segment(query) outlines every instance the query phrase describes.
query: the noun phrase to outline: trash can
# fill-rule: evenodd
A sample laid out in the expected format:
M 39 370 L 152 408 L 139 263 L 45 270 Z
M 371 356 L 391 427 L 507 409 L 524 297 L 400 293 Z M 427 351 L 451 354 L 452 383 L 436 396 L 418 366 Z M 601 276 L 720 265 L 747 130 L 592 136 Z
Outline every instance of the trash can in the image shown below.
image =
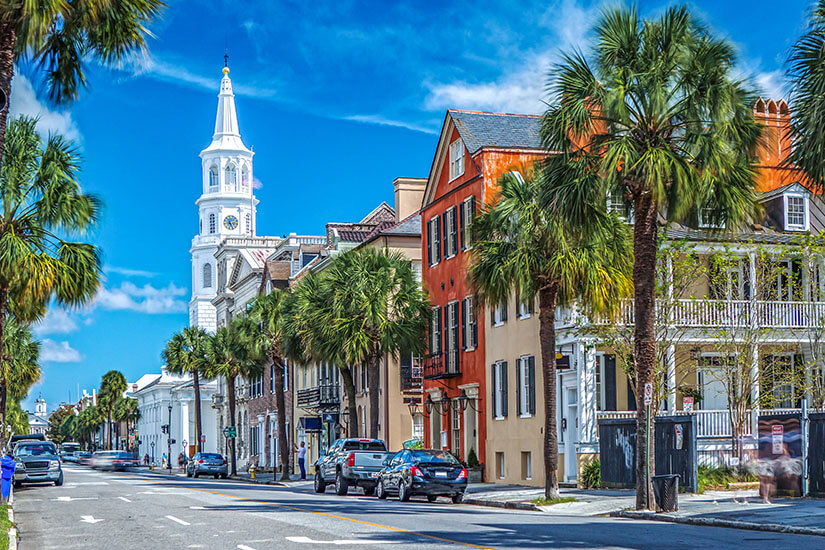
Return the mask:
M 664 512 L 673 512 L 678 511 L 679 474 L 668 474 L 666 475 L 657 475 L 652 478 L 654 494 L 657 506 Z

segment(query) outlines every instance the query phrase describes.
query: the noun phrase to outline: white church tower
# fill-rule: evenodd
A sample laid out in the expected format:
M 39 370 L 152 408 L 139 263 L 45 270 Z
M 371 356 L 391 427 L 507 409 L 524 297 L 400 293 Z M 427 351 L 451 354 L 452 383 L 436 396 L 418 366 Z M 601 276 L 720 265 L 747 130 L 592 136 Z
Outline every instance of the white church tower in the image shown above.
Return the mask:
M 256 207 L 258 202 L 253 193 L 253 152 L 243 144 L 240 135 L 229 69 L 225 65 L 219 91 L 217 113 L 214 132 L 211 144 L 199 154 L 202 160 L 202 196 L 196 201 L 199 211 L 199 232 L 192 240 L 192 297 L 189 305 L 191 326 L 197 326 L 213 333 L 216 329 L 216 311 L 211 301 L 216 296 L 217 276 L 215 253 L 221 240 L 227 237 L 250 237 L 255 235 Z

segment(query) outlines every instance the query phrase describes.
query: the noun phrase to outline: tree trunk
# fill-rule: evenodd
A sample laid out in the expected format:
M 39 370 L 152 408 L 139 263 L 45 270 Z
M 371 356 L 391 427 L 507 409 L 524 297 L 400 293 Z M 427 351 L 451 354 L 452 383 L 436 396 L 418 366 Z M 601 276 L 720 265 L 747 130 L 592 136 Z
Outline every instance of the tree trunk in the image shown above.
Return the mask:
M 236 426 L 236 433 L 237 431 L 237 426 L 235 422 L 235 376 L 227 376 L 227 388 L 229 409 L 230 423 L 231 426 Z M 230 453 L 230 467 L 231 475 L 237 475 L 236 460 L 236 438 L 229 439 Z
M 201 399 L 199 383 L 199 374 L 197 369 L 192 371 L 193 379 L 193 384 L 195 404 L 195 422 L 196 444 L 197 452 L 202 452 L 202 432 L 201 409 Z
M 8 301 L 8 288 L 0 288 L 0 372 L 5 373 L 6 369 L 2 367 L 2 361 L 5 351 L 4 343 L 5 329 L 5 324 Z M 0 434 L 2 434 L 2 443 L 4 447 L 7 436 L 6 431 L 7 420 L 6 415 L 6 404 L 7 392 L 5 375 L 0 375 L 0 420 L 2 423 L 0 426 Z M 0 157 L 2 154 L 2 144 L 0 144 Z M 5 120 L 5 115 L 2 116 L 3 125 Z
M 380 355 L 376 349 L 368 358 L 367 369 L 369 398 L 370 420 L 370 438 L 375 439 L 379 439 L 380 407 Z
M 558 436 L 556 418 L 556 356 L 555 313 L 558 291 L 558 284 L 554 282 L 543 287 L 539 292 L 539 327 L 542 375 L 545 409 L 544 414 L 545 425 L 544 436 L 545 498 L 556 499 L 560 498 L 557 473 L 558 469 Z
M 656 262 L 658 232 L 656 206 L 651 191 L 645 190 L 635 199 L 634 250 L 635 255 L 633 272 L 634 282 L 635 332 L 634 343 L 634 354 L 637 383 L 636 395 L 644 397 L 645 384 L 654 382 L 656 357 L 655 336 L 655 306 Z M 636 449 L 637 479 L 636 510 L 653 510 L 651 485 L 649 481 L 653 474 L 653 466 L 647 462 L 648 451 L 653 457 L 653 442 L 647 440 L 647 410 L 642 401 L 638 404 L 636 417 L 637 439 Z
M 347 399 L 348 406 L 349 426 L 349 430 L 348 437 L 355 438 L 359 437 L 358 417 L 356 408 L 355 389 L 351 369 L 348 367 L 341 369 L 342 378 Z
M 7 23 L 0 21 L 0 85 L 1 95 L 5 95 L 6 100 L 5 105 L 0 111 L 0 167 L 2 167 L 7 119 L 9 108 L 11 89 L 11 83 L 14 72 L 14 54 L 16 39 L 16 34 L 14 23 L 9 22 Z M 5 420 L 3 426 L 3 433 L 5 433 Z M 5 409 L 3 409 L 3 414 L 5 417 Z
M 107 443 L 107 447 L 110 451 L 113 449 L 112 440 L 112 414 L 111 409 L 109 409 L 107 419 L 107 428 L 106 433 L 108 442 Z
M 291 453 L 286 426 L 286 402 L 284 390 L 284 372 L 286 367 L 281 358 L 273 355 L 271 358 L 274 365 L 273 374 L 275 390 L 275 407 L 277 418 L 279 457 L 281 466 L 281 479 L 289 481 L 290 477 L 289 458 Z

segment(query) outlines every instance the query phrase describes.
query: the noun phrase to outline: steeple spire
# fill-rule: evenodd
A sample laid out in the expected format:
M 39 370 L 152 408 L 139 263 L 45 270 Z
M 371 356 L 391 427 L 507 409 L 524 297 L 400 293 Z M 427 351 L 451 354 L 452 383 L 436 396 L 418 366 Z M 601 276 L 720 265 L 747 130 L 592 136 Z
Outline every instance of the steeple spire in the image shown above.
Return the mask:
M 225 54 L 225 65 L 222 69 L 223 76 L 221 80 L 218 98 L 218 105 L 212 143 L 207 149 L 224 149 L 248 151 L 241 139 L 236 111 L 234 96 L 231 79 L 229 77 L 228 54 Z

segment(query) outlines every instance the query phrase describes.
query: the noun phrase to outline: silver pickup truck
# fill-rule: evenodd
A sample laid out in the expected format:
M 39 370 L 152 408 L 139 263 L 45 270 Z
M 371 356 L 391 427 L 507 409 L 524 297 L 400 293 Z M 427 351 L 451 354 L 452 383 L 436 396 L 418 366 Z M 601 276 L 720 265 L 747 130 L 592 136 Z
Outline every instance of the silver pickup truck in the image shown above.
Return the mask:
M 331 446 L 326 455 L 319 458 L 315 465 L 315 473 L 314 488 L 317 493 L 325 492 L 327 485 L 334 483 L 336 494 L 341 495 L 346 495 L 350 486 L 360 486 L 366 495 L 373 495 L 377 484 L 377 474 L 384 468 L 384 460 L 389 454 L 383 440 L 356 438 L 338 440 Z

